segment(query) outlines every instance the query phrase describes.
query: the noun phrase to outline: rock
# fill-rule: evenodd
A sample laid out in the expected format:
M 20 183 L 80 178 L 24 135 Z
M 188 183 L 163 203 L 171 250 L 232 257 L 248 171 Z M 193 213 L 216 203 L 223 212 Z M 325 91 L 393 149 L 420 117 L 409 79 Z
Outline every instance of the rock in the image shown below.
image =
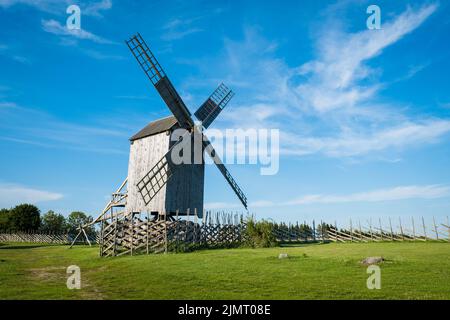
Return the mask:
M 381 263 L 382 262 L 386 260 L 382 257 L 368 257 L 361 261 L 361 264 L 365 265 L 369 265 Z
M 288 255 L 289 254 L 284 253 L 280 253 L 278 257 L 280 259 L 285 259 L 289 258 Z

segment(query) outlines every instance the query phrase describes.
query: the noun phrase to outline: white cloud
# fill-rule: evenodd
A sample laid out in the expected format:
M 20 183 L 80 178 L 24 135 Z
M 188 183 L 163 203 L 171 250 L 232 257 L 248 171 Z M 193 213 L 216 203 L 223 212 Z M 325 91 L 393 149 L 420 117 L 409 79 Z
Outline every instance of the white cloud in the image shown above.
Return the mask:
M 0 7 L 7 8 L 17 5 L 26 5 L 34 8 L 40 11 L 46 12 L 54 14 L 65 15 L 66 13 L 66 9 L 69 5 L 74 4 L 73 1 L 67 0 L 0 0 Z M 110 10 L 112 7 L 112 0 L 99 0 L 101 1 L 82 3 L 78 3 L 81 9 L 82 15 L 98 17 L 102 17 L 102 11 Z
M 191 25 L 200 18 L 184 19 L 175 18 L 169 21 L 163 28 L 164 32 L 160 38 L 166 41 L 178 40 L 183 38 L 189 35 L 203 31 L 201 28 L 195 27 Z
M 48 191 L 31 188 L 17 185 L 13 184 L 6 184 L 2 183 L 0 186 L 0 207 L 11 207 L 19 204 L 26 203 L 34 204 L 42 202 L 53 201 L 59 200 L 63 198 L 63 194 Z
M 121 60 L 126 59 L 122 56 L 118 55 L 105 54 L 95 50 L 85 49 L 81 51 L 81 52 L 90 57 L 97 60 Z
M 196 15 L 190 17 L 188 13 L 184 12 L 182 14 L 172 18 L 162 27 L 162 32 L 161 39 L 165 41 L 169 41 L 178 40 L 190 35 L 204 31 L 205 29 L 199 26 L 206 19 L 217 19 L 216 16 L 222 14 L 225 10 L 221 8 L 217 8 L 213 10 L 206 8 L 196 11 Z
M 62 36 L 68 36 L 78 38 L 76 39 L 89 40 L 101 44 L 114 44 L 114 42 L 96 35 L 92 33 L 82 29 L 69 29 L 62 25 L 56 20 L 51 19 L 49 20 L 42 20 L 42 27 L 44 31 L 57 35 Z
M 395 148 L 399 149 L 422 144 L 436 142 L 440 138 L 450 132 L 450 120 L 431 120 L 418 123 L 405 123 L 398 126 L 376 131 L 374 133 L 363 135 L 350 132 L 345 132 L 336 137 L 313 138 L 285 135 L 283 140 L 291 146 L 281 152 L 287 154 L 303 155 L 317 153 L 322 153 L 331 157 L 350 157 L 364 155 L 374 151 L 381 151 L 390 148 Z
M 41 11 L 47 12 L 55 14 L 59 12 L 65 13 L 65 8 L 69 2 L 68 0 L 0 0 L 0 7 L 7 8 L 17 5 L 27 5 Z
M 82 13 L 83 15 L 87 15 L 99 17 L 103 17 L 102 16 L 101 12 L 103 11 L 110 10 L 112 7 L 112 1 L 110 0 L 102 0 L 98 2 L 91 3 L 82 8 Z
M 342 195 L 324 195 L 320 194 L 314 195 L 306 195 L 284 203 L 281 205 L 295 205 L 318 204 L 348 203 L 353 202 L 376 202 L 391 201 L 411 199 L 434 199 L 448 197 L 450 196 L 450 189 L 448 186 L 436 185 L 416 186 L 400 186 L 392 188 L 376 190 L 372 191 Z
M 120 122 L 116 119 L 105 125 L 100 125 L 100 120 L 93 124 L 89 125 L 63 121 L 45 112 L 16 105 L 15 103 L 5 102 L 5 106 L 0 108 L 0 118 L 9 119 L 9 121 L 0 122 L 1 140 L 17 143 L 31 145 L 38 147 L 65 149 L 99 153 L 102 154 L 114 154 L 123 155 L 128 154 L 127 139 L 133 133 L 132 129 L 119 127 Z M 103 117 L 101 121 L 106 121 Z
M 31 60 L 21 55 L 14 53 L 15 49 L 14 49 L 10 46 L 2 44 L 0 44 L 0 54 L 1 54 L 17 62 L 24 64 L 31 64 Z
M 364 30 L 356 33 L 347 33 L 325 23 L 323 29 L 317 34 L 316 58 L 297 67 L 290 67 L 282 59 L 274 57 L 279 44 L 263 38 L 257 28 L 246 28 L 242 41 L 225 39 L 224 56 L 219 57 L 220 62 L 214 62 L 218 67 L 211 79 L 217 80 L 220 70 L 226 84 L 234 88 L 237 94 L 230 107 L 218 119 L 218 125 L 223 127 L 254 128 L 280 128 L 282 153 L 297 156 L 319 154 L 331 157 L 352 157 L 378 153 L 389 152 L 436 142 L 450 131 L 449 127 L 450 119 L 440 119 L 407 112 L 414 107 L 397 101 L 390 102 L 388 97 L 381 97 L 381 90 L 390 84 L 377 80 L 382 66 L 369 67 L 368 62 L 382 53 L 384 49 L 395 44 L 422 24 L 438 9 L 436 4 L 426 6 L 406 9 L 403 13 L 383 23 L 383 30 Z M 409 68 L 406 76 L 394 79 L 390 83 L 409 79 L 429 64 L 428 61 Z M 186 87 L 203 86 L 211 81 L 194 82 L 187 78 Z M 210 70 L 201 70 L 207 75 Z M 211 61 L 202 65 L 211 65 Z
M 370 69 L 365 62 L 381 54 L 385 48 L 395 43 L 417 28 L 437 9 L 437 5 L 433 4 L 417 10 L 408 9 L 394 20 L 383 24 L 382 30 L 366 30 L 353 34 L 329 31 L 323 34 L 319 41 L 319 59 L 304 64 L 299 69 L 300 75 L 312 75 L 306 84 L 300 85 L 297 89 L 298 94 L 310 105 L 318 111 L 323 112 L 338 108 L 351 107 L 373 96 L 379 90 L 377 85 L 368 86 L 358 85 L 358 81 L 369 78 L 375 71 Z
M 381 202 L 420 199 L 434 199 L 450 197 L 450 187 L 445 185 L 436 185 L 429 185 L 419 186 L 415 185 L 405 186 L 399 186 L 395 187 L 348 194 L 311 194 L 305 195 L 286 201 L 278 202 L 267 200 L 254 201 L 249 203 L 249 209 L 289 206 L 295 206 L 321 204 L 335 204 L 344 203 L 367 202 Z M 205 209 L 211 210 L 228 209 L 240 207 L 240 203 L 215 202 L 205 203 Z
M 10 102 L 0 102 L 0 108 L 13 108 L 17 107 L 16 103 Z

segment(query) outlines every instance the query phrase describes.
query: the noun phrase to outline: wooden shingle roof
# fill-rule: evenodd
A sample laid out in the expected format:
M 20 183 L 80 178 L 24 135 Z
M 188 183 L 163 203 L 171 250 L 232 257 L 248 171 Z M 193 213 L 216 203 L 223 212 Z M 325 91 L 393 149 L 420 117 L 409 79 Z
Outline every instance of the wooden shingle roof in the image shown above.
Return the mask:
M 167 131 L 171 129 L 176 125 L 177 125 L 177 121 L 174 116 L 170 116 L 165 118 L 164 118 L 154 121 L 150 123 L 136 134 L 130 138 L 130 141 L 134 141 L 140 139 Z

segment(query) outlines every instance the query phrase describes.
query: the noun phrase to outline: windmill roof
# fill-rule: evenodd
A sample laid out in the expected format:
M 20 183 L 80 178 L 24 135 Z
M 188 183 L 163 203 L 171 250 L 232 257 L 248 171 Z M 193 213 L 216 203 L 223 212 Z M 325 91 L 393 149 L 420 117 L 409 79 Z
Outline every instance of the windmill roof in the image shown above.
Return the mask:
M 154 121 L 150 123 L 145 127 L 129 139 L 131 140 L 129 141 L 134 141 L 140 139 L 167 131 L 174 127 L 177 123 L 177 119 L 173 116 L 169 116 L 169 117 L 164 118 Z

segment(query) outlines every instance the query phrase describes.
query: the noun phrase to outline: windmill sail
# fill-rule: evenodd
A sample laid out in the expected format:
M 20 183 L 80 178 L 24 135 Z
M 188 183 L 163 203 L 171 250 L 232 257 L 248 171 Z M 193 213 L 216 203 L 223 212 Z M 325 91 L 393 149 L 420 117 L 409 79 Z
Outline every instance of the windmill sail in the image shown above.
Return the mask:
M 244 207 L 247 209 L 247 199 L 243 192 L 229 172 L 214 149 L 212 145 L 208 139 L 204 135 L 203 141 L 203 145 L 205 150 L 210 156 L 213 160 L 216 165 L 235 193 L 240 200 Z
M 235 94 L 222 83 L 211 95 L 200 107 L 195 113 L 196 118 L 202 121 L 203 128 L 207 129 L 225 107 Z
M 148 205 L 151 201 L 158 193 L 167 183 L 174 173 L 180 166 L 173 163 L 171 157 L 171 153 L 173 149 L 180 142 L 176 142 L 169 150 L 154 166 L 138 183 L 137 186 L 138 190 L 142 197 L 145 204 Z
M 189 111 L 174 87 L 157 60 L 139 33 L 126 42 L 130 50 L 149 79 L 153 84 L 177 120 L 180 126 L 186 129 L 191 129 L 194 124 Z

